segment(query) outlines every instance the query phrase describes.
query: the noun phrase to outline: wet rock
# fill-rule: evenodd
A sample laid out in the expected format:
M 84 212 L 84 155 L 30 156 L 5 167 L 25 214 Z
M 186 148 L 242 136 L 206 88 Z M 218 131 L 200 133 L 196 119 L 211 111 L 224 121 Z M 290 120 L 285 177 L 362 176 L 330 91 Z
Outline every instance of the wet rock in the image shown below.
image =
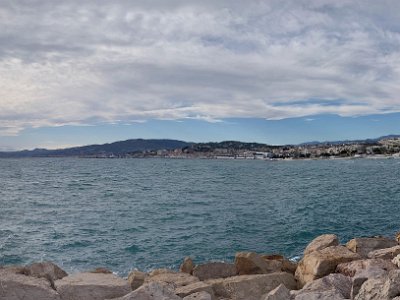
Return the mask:
M 214 293 L 211 285 L 203 282 L 197 282 L 181 287 L 180 287 L 175 290 L 175 294 L 183 298 L 192 294 L 199 292 L 206 292 L 211 295 L 212 299 L 214 299 Z
M 68 276 L 60 280 L 55 281 L 55 286 L 62 300 L 87 300 L 110 299 L 122 296 L 128 294 L 131 290 L 129 283 L 125 280 L 113 274 L 93 273 L 80 273 Z
M 383 237 L 372 237 L 370 238 L 356 238 L 349 241 L 346 245 L 347 248 L 353 252 L 359 254 L 362 258 L 367 258 L 369 253 L 375 250 L 394 247 L 398 243 L 394 240 Z
M 215 294 L 218 298 L 234 299 L 237 300 L 259 300 L 264 295 L 270 292 L 281 284 L 285 285 L 289 289 L 296 289 L 296 282 L 292 274 L 284 272 L 279 272 L 277 273 L 255 275 L 247 275 L 235 276 L 223 279 L 215 279 L 209 280 L 205 283 L 211 284 Z
M 131 274 L 128 275 L 128 279 L 127 279 L 130 285 L 132 290 L 135 290 L 144 284 L 144 282 L 147 276 L 147 274 L 143 272 L 136 270 L 133 271 L 129 273 Z
M 324 234 L 317 237 L 312 241 L 310 242 L 304 251 L 304 255 L 306 255 L 312 252 L 326 248 L 332 246 L 337 246 L 339 245 L 339 241 L 338 237 L 334 234 Z
M 286 288 L 287 287 L 282 284 L 281 283 L 278 287 L 268 293 L 263 299 L 264 300 L 286 300 L 290 299 L 290 290 Z
M 270 260 L 271 261 L 266 260 L 260 255 L 256 253 L 252 252 L 240 252 L 235 254 L 235 263 L 238 276 L 239 275 L 262 274 L 266 274 L 276 272 L 281 272 L 281 263 L 277 262 L 278 261 Z
M 0 300 L 18 300 L 25 299 L 56 300 L 60 300 L 60 295 L 52 288 L 50 283 L 47 279 L 28 276 L 18 273 L 16 269 L 8 268 L 2 268 L 0 271 Z
M 375 258 L 388 259 L 392 259 L 398 255 L 399 253 L 400 255 L 400 245 L 399 245 L 389 248 L 380 249 L 369 252 L 368 255 L 369 258 Z
M 334 272 L 338 264 L 355 260 L 360 259 L 359 255 L 349 250 L 345 247 L 341 246 L 331 246 L 320 250 L 314 251 L 303 257 L 298 266 L 296 272 L 296 277 L 298 281 L 300 287 L 304 286 L 305 284 L 314 280 L 325 276 L 329 274 Z
M 192 274 L 193 270 L 195 266 L 191 258 L 189 257 L 185 257 L 183 262 L 180 266 L 180 272 L 191 274 Z
M 125 296 L 113 299 L 111 300 L 183 300 L 179 296 L 175 295 L 174 291 L 167 285 L 159 282 L 151 282 L 142 286 L 126 295 Z M 103 297 L 98 299 L 104 299 Z
M 210 263 L 202 264 L 195 267 L 193 271 L 193 275 L 197 277 L 201 280 L 213 279 L 220 278 L 224 278 L 233 276 L 237 275 L 236 265 L 227 263 L 219 262 L 212 262 Z

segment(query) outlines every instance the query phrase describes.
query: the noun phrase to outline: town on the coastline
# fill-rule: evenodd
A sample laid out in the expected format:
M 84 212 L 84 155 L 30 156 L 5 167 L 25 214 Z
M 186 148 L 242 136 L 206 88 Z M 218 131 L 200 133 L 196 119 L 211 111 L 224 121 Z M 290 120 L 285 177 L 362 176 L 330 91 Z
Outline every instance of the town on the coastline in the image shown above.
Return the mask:
M 304 159 L 323 159 L 346 158 L 360 158 L 364 157 L 379 158 L 400 158 L 400 138 L 396 136 L 384 138 L 377 140 L 349 141 L 341 142 L 311 143 L 296 145 L 273 146 L 264 144 L 254 143 L 248 143 L 233 141 L 228 141 L 217 143 L 197 143 L 174 149 L 147 150 L 121 154 L 117 155 L 104 153 L 95 157 L 102 157 L 147 158 L 151 157 L 166 158 L 194 158 L 217 159 L 248 159 L 271 160 Z

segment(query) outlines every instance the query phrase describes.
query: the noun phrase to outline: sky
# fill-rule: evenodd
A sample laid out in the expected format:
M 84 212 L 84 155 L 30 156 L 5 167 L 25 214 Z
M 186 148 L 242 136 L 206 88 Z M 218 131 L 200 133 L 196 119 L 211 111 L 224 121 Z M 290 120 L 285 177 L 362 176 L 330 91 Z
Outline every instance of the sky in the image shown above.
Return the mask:
M 65 147 L 133 138 L 170 138 L 196 142 L 230 140 L 253 141 L 271 144 L 281 144 L 376 137 L 388 134 L 400 134 L 400 1 L 348 0 L 245 1 L 227 0 L 178 1 L 166 0 L 107 1 L 103 0 L 0 0 L 0 150 Z

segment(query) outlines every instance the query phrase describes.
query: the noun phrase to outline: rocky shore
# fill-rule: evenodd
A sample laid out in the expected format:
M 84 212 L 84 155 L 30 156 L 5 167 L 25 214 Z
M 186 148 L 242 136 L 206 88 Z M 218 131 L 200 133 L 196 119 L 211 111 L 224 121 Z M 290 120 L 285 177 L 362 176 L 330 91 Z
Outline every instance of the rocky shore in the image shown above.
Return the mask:
M 107 269 L 101 268 L 86 272 L 69 275 L 59 267 L 50 262 L 35 263 L 27 266 L 0 266 L 0 300 L 103 300 L 107 299 L 122 300 L 312 300 L 320 299 L 391 300 L 400 300 L 400 254 L 399 235 L 394 239 L 382 237 L 354 238 L 341 246 L 335 234 L 326 234 L 315 238 L 305 249 L 303 258 L 297 263 L 291 261 L 280 255 L 272 254 L 267 255 L 250 252 L 236 252 L 234 263 L 212 262 L 197 265 L 188 257 L 184 259 L 179 271 L 164 269 L 157 269 L 149 273 L 133 270 L 127 278 L 120 278 Z

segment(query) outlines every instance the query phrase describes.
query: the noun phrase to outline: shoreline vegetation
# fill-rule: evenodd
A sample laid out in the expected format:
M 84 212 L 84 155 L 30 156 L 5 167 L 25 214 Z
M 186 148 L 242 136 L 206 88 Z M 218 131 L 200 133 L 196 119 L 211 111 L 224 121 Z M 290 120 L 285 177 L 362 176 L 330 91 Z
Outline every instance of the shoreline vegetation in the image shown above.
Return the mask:
M 189 256 L 184 258 L 179 270 L 157 269 L 147 273 L 135 269 L 125 278 L 121 278 L 104 268 L 98 268 L 91 271 L 73 274 L 69 274 L 51 262 L 34 263 L 26 266 L 0 266 L 0 300 L 101 300 L 105 299 L 124 300 L 302 300 L 332 299 L 379 300 L 400 300 L 400 234 L 393 239 L 379 236 L 371 237 L 355 238 L 340 246 L 338 236 L 331 234 L 324 234 L 311 241 L 305 249 L 301 260 L 297 263 L 277 254 L 259 254 L 252 252 L 237 252 L 233 263 L 221 262 L 209 262 L 196 265 Z
M 0 152 L 0 158 L 48 157 L 69 157 L 92 158 L 160 158 L 183 159 L 224 159 L 282 160 L 317 159 L 370 158 L 400 158 L 400 136 L 393 135 L 374 139 L 357 141 L 317 142 L 295 145 L 285 145 L 279 146 L 256 143 L 247 143 L 235 141 L 200 143 L 191 143 L 174 140 L 150 140 L 136 139 L 100 145 L 93 145 L 55 150 L 39 149 L 8 152 Z

